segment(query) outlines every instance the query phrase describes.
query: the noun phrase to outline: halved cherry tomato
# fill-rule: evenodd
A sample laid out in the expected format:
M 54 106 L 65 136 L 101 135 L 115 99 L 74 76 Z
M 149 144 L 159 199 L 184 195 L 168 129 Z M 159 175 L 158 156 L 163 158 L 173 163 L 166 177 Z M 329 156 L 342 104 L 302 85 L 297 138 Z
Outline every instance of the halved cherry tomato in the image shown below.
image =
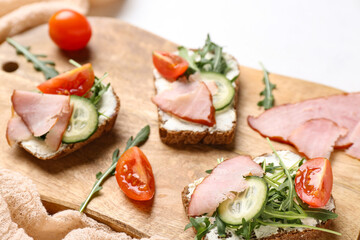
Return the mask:
M 155 190 L 155 182 L 154 177 L 151 166 L 148 160 L 143 152 L 139 148 L 135 146 L 127 150 L 119 159 L 116 168 L 115 176 L 119 186 L 122 190 L 129 198 L 140 201 L 144 201 L 149 200 L 154 196 Z
M 57 12 L 50 18 L 49 23 L 49 34 L 51 38 L 61 49 L 68 50 L 78 50 L 84 48 L 90 40 L 92 32 L 91 27 L 85 16 L 73 10 L 68 9 L 64 9 Z
M 37 86 L 37 87 L 41 92 L 51 94 L 74 95 L 82 96 L 90 90 L 94 83 L 94 72 L 91 64 L 89 63 L 80 67 L 67 72 L 61 74 L 53 78 L 48 80 Z
M 163 77 L 172 82 L 174 81 L 180 76 L 185 73 L 185 72 L 188 68 L 188 63 L 186 60 L 179 56 L 171 53 L 154 51 L 152 56 L 154 65 L 158 71 Z
M 295 187 L 297 194 L 304 202 L 308 204 L 312 207 L 322 207 L 326 205 L 330 198 L 332 189 L 333 181 L 333 177 L 332 172 L 331 165 L 328 159 L 324 158 L 315 158 L 310 160 L 309 160 L 302 165 L 300 167 L 296 174 L 295 181 Z

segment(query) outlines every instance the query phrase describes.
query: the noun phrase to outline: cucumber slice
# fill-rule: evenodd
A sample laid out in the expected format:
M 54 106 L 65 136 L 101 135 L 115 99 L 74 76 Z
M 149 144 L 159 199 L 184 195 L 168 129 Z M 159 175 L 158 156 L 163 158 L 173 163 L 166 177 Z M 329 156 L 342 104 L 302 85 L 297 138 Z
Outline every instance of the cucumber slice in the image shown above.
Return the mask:
M 70 98 L 70 104 L 73 104 L 73 112 L 67 128 L 63 136 L 62 142 L 67 143 L 74 143 L 84 141 L 88 139 L 97 129 L 98 125 L 98 113 L 96 108 L 94 104 L 88 99 L 80 96 L 72 95 Z
M 213 104 L 215 108 L 216 112 L 222 110 L 231 104 L 235 94 L 235 90 L 230 81 L 223 75 L 218 73 L 210 72 L 201 72 L 200 75 L 201 75 L 201 79 L 206 83 L 216 82 L 215 83 L 218 88 L 216 93 L 212 95 L 213 100 Z
M 219 218 L 220 216 L 221 220 L 229 224 L 238 225 L 242 223 L 243 218 L 248 221 L 258 216 L 263 210 L 265 206 L 267 198 L 267 184 L 261 177 L 248 177 L 246 180 L 248 184 L 248 188 L 243 192 L 239 193 L 234 199 L 228 199 L 221 203 L 218 208 Z

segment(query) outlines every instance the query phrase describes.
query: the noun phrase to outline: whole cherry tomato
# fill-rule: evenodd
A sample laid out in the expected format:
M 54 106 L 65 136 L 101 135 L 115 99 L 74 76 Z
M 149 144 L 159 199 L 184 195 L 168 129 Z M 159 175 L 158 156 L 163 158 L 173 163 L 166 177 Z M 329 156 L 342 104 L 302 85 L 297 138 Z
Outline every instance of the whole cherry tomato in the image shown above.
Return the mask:
M 90 90 L 94 83 L 94 72 L 91 64 L 89 63 L 80 67 L 67 72 L 61 74 L 53 78 L 48 80 L 37 86 L 37 87 L 41 92 L 51 94 L 74 95 L 82 96 Z
M 64 9 L 57 12 L 50 18 L 49 23 L 49 34 L 51 38 L 61 49 L 68 50 L 78 50 L 84 48 L 90 40 L 92 32 L 91 27 L 88 21 L 85 16 L 73 10 L 68 9 Z
M 160 52 L 154 51 L 152 57 L 154 66 L 163 77 L 170 81 L 174 81 L 180 76 L 185 73 L 185 72 L 188 68 L 188 63 L 186 60 L 179 56 L 171 53 L 165 52 Z
M 333 178 L 331 166 L 329 160 L 325 158 L 315 158 L 307 161 L 302 165 L 300 167 L 296 174 L 295 181 L 295 187 L 297 194 L 304 202 L 308 204 L 312 207 L 322 207 L 326 205 L 330 198 L 332 189 L 333 182 Z
M 154 196 L 155 190 L 155 182 L 154 177 L 151 166 L 148 160 L 143 152 L 139 148 L 135 146 L 125 151 L 119 159 L 116 168 L 115 176 L 119 186 L 122 190 L 129 198 L 140 201 L 144 201 L 149 200 Z

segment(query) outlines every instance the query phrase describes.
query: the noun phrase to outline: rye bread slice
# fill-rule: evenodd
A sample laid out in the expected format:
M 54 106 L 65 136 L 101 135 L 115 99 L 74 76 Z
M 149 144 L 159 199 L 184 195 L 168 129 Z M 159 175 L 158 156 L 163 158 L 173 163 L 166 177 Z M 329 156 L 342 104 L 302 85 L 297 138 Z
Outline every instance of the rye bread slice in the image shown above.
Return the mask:
M 100 124 L 97 129 L 95 133 L 89 138 L 85 141 L 71 144 L 66 144 L 65 147 L 61 148 L 57 151 L 53 153 L 44 155 L 35 151 L 35 152 L 25 146 L 24 146 L 22 142 L 20 142 L 17 144 L 35 157 L 42 160 L 46 160 L 57 159 L 65 156 L 79 149 L 89 143 L 98 138 L 103 134 L 111 130 L 113 127 L 115 123 L 120 107 L 120 101 L 112 87 L 111 89 L 113 94 L 116 100 L 116 102 L 115 113 Z
M 289 231 L 280 231 L 276 234 L 271 235 L 271 236 L 260 238 L 253 238 L 251 239 L 258 240 L 314 240 L 318 239 L 325 234 L 327 234 L 323 232 L 318 230 L 308 229 L 306 229 L 302 231 L 295 230 Z M 187 196 L 190 193 L 187 185 L 182 192 L 182 201 L 186 214 L 187 214 L 190 201 Z M 331 223 L 331 220 L 327 220 L 327 221 L 317 225 L 317 227 L 325 228 L 329 228 Z M 335 208 L 333 211 L 335 212 Z
M 235 81 L 235 93 L 233 105 L 235 112 L 235 120 L 232 125 L 231 129 L 227 131 L 215 131 L 211 132 L 208 130 L 197 132 L 186 130 L 174 131 L 176 130 L 169 130 L 161 126 L 165 123 L 160 114 L 158 108 L 158 119 L 159 131 L 160 139 L 166 144 L 196 144 L 200 143 L 212 145 L 230 144 L 233 140 L 235 135 L 237 116 L 236 108 L 238 99 L 239 81 L 239 76 Z M 154 75 L 154 82 L 155 94 L 157 94 L 157 90 L 155 84 L 156 79 Z M 238 63 L 238 68 L 240 72 L 240 67 Z M 236 60 L 233 56 L 232 59 Z

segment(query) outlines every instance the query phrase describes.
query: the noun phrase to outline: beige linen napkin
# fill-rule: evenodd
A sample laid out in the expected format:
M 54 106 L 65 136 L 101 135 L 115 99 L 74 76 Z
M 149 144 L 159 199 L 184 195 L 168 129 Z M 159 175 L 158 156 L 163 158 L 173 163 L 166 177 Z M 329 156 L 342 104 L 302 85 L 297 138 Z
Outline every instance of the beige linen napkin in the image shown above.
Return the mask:
M 21 175 L 21 174 L 4 169 L 0 169 L 0 239 L 5 240 L 58 240 L 62 239 L 67 240 L 132 240 L 134 239 L 124 233 L 113 232 L 109 227 L 96 221 L 77 211 L 71 210 L 67 210 L 56 213 L 52 216 L 48 214 L 41 201 L 35 185 L 30 179 Z M 167 240 L 160 237 L 155 236 L 148 239 L 141 240 Z

